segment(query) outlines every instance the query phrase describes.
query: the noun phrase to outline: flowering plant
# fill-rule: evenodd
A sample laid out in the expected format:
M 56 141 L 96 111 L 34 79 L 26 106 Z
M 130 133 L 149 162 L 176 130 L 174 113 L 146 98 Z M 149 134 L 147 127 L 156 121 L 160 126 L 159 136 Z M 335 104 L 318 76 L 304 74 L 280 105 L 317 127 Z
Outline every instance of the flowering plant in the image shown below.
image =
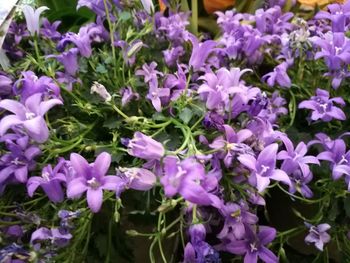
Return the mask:
M 348 33 L 350 25 L 350 2 L 332 4 L 306 18 L 294 1 L 266 1 L 252 13 L 240 12 L 235 9 L 215 13 L 218 34 L 214 37 L 198 24 L 197 1 L 192 0 L 192 13 L 188 11 L 189 4 L 177 5 L 176 1 L 162 1 L 165 11 L 161 12 L 156 1 L 79 0 L 76 7 L 85 19 L 72 28 L 66 21 L 53 21 L 48 8 L 25 5 L 12 22 L 2 48 L 11 65 L 0 72 L 0 245 L 0 262 L 180 262 L 191 263 L 244 261 L 249 263 L 264 262 L 334 262 L 345 262 L 350 256 L 350 156 L 348 146 L 348 94 L 350 54 Z M 293 5 L 293 12 L 284 12 Z

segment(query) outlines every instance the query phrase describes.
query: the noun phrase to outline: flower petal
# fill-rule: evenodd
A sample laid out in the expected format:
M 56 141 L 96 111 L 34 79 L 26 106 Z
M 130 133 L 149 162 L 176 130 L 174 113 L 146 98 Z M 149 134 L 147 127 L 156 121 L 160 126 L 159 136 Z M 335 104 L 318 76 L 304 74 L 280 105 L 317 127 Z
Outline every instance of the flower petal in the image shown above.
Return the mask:
M 87 199 L 88 205 L 92 212 L 97 213 L 101 208 L 103 200 L 103 192 L 101 188 L 97 189 L 88 188 L 87 193 Z

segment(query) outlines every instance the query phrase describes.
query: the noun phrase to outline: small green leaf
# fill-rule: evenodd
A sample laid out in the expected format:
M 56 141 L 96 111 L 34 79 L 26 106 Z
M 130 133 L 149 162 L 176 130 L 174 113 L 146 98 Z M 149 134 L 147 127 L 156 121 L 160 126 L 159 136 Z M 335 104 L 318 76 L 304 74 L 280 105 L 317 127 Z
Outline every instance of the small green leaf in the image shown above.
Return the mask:
M 131 16 L 130 12 L 123 11 L 123 13 L 122 11 L 119 15 L 119 17 L 122 21 L 126 21 L 130 19 L 131 17 Z
M 98 64 L 96 68 L 96 72 L 98 73 L 105 74 L 108 72 L 104 65 L 100 64 Z
M 182 121 L 186 124 L 188 124 L 192 117 L 193 117 L 193 113 L 191 109 L 187 108 L 185 108 L 180 114 L 179 116 Z

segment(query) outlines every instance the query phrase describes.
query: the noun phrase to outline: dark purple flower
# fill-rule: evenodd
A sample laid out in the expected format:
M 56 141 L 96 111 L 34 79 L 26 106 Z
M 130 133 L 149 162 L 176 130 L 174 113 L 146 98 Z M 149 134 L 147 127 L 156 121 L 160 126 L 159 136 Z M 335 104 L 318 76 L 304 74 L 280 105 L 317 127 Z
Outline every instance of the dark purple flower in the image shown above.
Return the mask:
M 104 152 L 98 155 L 94 163 L 90 164 L 80 155 L 73 152 L 70 157 L 70 162 L 77 174 L 76 178 L 68 182 L 67 187 L 67 198 L 76 198 L 81 196 L 85 192 L 87 192 L 87 201 L 88 205 L 92 212 L 97 213 L 100 209 L 102 205 L 103 199 L 103 190 L 116 191 L 120 182 L 119 178 L 116 176 L 106 176 L 111 162 L 111 158 L 110 154 Z
M 264 148 L 260 153 L 257 158 L 249 154 L 241 154 L 237 159 L 252 172 L 249 178 L 249 182 L 258 189 L 259 192 L 263 192 L 270 184 L 270 179 L 277 180 L 275 181 L 280 181 L 288 185 L 292 184 L 291 183 L 290 179 L 286 173 L 280 169 L 276 169 L 276 158 L 278 147 L 279 146 L 275 143 Z
M 259 232 L 255 233 L 251 228 L 246 226 L 246 232 L 245 239 L 241 240 L 233 240 L 228 244 L 226 246 L 226 250 L 232 253 L 239 255 L 244 255 L 244 263 L 257 263 L 259 257 L 263 262 L 270 263 L 278 263 L 278 258 L 268 249 L 266 247 L 276 236 L 276 230 L 273 228 L 265 226 L 259 226 Z
M 45 227 L 41 227 L 32 233 L 30 242 L 32 246 L 34 246 L 34 250 L 39 250 L 41 246 L 40 243 L 42 241 L 48 241 L 50 242 L 52 246 L 63 247 L 67 245 L 72 237 L 72 235 L 68 233 L 63 234 L 58 230 L 60 229 L 56 228 L 49 229 Z
M 314 243 L 317 249 L 321 251 L 323 251 L 323 248 L 324 244 L 328 243 L 331 239 L 330 235 L 326 232 L 332 227 L 328 224 L 320 224 L 316 226 L 314 226 L 305 222 L 305 224 L 309 229 L 309 234 L 305 237 L 305 241 L 307 244 Z
M 12 244 L 5 246 L 0 249 L 0 262 L 9 263 L 24 263 L 29 261 L 31 257 L 31 256 L 30 252 L 23 248 L 24 247 L 15 243 L 12 243 Z
M 320 119 L 326 122 L 333 120 L 331 119 L 345 120 L 346 116 L 342 110 L 334 105 L 334 102 L 342 106 L 346 104 L 341 97 L 336 97 L 331 99 L 328 91 L 320 89 L 316 89 L 316 96 L 312 96 L 310 100 L 306 100 L 301 102 L 298 107 L 299 109 L 301 108 L 312 109 L 311 120 L 315 121 Z
M 2 167 L 0 173 L 0 183 L 4 182 L 13 174 L 18 182 L 24 183 L 27 181 L 28 171 L 33 171 L 36 165 L 34 158 L 41 154 L 41 150 L 37 146 L 33 146 L 29 144 L 29 140 L 28 136 L 19 137 L 19 136 L 13 140 L 6 140 L 6 146 L 10 152 L 5 154 L 1 156 L 0 161 L 0 167 Z
M 8 129 L 13 128 L 18 125 L 24 128 L 30 137 L 34 140 L 40 143 L 44 142 L 48 139 L 49 135 L 49 131 L 45 121 L 44 116 L 52 107 L 63 104 L 61 100 L 55 99 L 43 100 L 41 93 L 37 93 L 26 99 L 24 105 L 14 100 L 7 99 L 0 101 L 0 108 L 2 108 L 13 113 L 2 118 L 0 122 L 0 136 L 2 136 L 6 133 Z
M 0 73 L 0 97 L 3 97 L 8 96 L 12 94 L 12 87 L 13 83 L 12 79 L 5 75 Z
M 128 146 L 128 153 L 133 156 L 143 159 L 148 160 L 159 160 L 164 156 L 165 152 L 163 145 L 150 137 L 140 132 L 135 132 L 134 137 L 133 139 L 129 141 Z
M 57 29 L 61 23 L 61 21 L 56 21 L 52 23 L 46 18 L 43 18 L 42 20 L 42 24 L 41 33 L 43 36 L 52 40 L 55 41 L 59 40 L 61 37 L 61 33 L 57 31 Z
M 122 101 L 121 99 L 122 105 L 122 107 L 125 107 L 131 100 L 136 99 L 134 100 L 139 100 L 140 97 L 138 93 L 137 92 L 133 92 L 132 88 L 128 86 L 129 87 L 122 88 L 120 91 L 121 96 L 122 94 Z
M 223 216 L 225 221 L 222 229 L 217 236 L 219 239 L 225 238 L 229 235 L 233 234 L 236 239 L 240 239 L 244 238 L 245 234 L 245 224 L 251 225 L 256 224 L 258 220 L 257 216 L 249 212 L 247 205 L 243 204 L 240 205 L 235 203 L 227 203 L 220 208 L 220 212 Z
M 62 159 L 56 166 L 53 170 L 51 166 L 52 165 L 48 165 L 42 169 L 41 177 L 36 176 L 28 178 L 27 186 L 28 194 L 31 198 L 39 185 L 52 202 L 62 202 L 64 198 L 64 193 L 61 184 L 66 182 L 66 177 L 60 170 L 64 164 L 65 160 Z

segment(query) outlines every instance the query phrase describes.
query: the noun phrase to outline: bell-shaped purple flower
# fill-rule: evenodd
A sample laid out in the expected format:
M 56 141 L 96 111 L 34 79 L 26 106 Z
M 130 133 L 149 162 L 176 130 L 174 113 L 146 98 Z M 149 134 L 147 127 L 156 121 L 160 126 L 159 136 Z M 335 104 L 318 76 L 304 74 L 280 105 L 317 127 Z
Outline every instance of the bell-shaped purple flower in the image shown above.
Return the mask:
M 334 105 L 334 102 L 342 106 L 346 104 L 341 97 L 330 98 L 329 92 L 321 89 L 316 89 L 316 96 L 312 96 L 310 100 L 303 101 L 299 104 L 298 108 L 304 108 L 312 110 L 311 116 L 311 120 L 315 121 L 320 119 L 326 122 L 333 120 L 331 119 L 345 120 L 346 116 L 342 110 Z
M 249 178 L 249 182 L 258 189 L 259 192 L 263 192 L 269 185 L 271 179 L 282 182 L 288 185 L 292 184 L 291 183 L 290 179 L 286 173 L 280 169 L 276 169 L 276 158 L 278 147 L 277 143 L 273 143 L 262 150 L 257 158 L 256 158 L 251 155 L 247 154 L 243 154 L 238 157 L 238 160 L 252 172 Z
M 143 168 L 125 168 L 119 167 L 117 175 L 120 176 L 124 181 L 125 179 L 125 183 L 124 187 L 126 188 L 130 188 L 136 190 L 143 191 L 147 191 L 151 189 L 155 186 L 157 179 L 155 175 L 155 174 L 148 170 Z
M 14 100 L 7 99 L 0 101 L 0 108 L 2 108 L 13 113 L 2 118 L 0 122 L 0 136 L 3 136 L 7 131 L 9 129 L 19 125 L 24 128 L 30 137 L 34 140 L 40 143 L 44 142 L 48 139 L 49 135 L 49 131 L 44 118 L 45 113 L 53 107 L 57 105 L 61 105 L 63 104 L 61 100 L 55 99 L 43 100 L 42 97 L 43 97 L 41 93 L 37 93 L 26 99 L 24 105 Z
M 143 76 L 144 78 L 145 83 L 149 83 L 150 89 L 154 89 L 158 88 L 158 75 L 163 77 L 163 73 L 159 72 L 161 71 L 156 70 L 157 64 L 157 63 L 153 61 L 150 65 L 144 64 L 142 67 L 142 69 L 137 70 L 135 73 L 136 76 Z
M 57 29 L 61 23 L 61 21 L 56 21 L 52 23 L 46 18 L 43 18 L 42 21 L 42 25 L 41 34 L 45 37 L 54 41 L 56 41 L 60 39 L 61 37 L 61 33 L 57 31 Z
M 133 139 L 128 142 L 128 153 L 133 156 L 143 159 L 148 160 L 159 160 L 164 156 L 165 152 L 163 145 L 150 137 L 140 132 L 135 132 L 134 137 Z
M 210 54 L 214 51 L 217 44 L 215 41 L 211 40 L 206 40 L 205 42 L 201 43 L 199 41 L 194 35 L 189 35 L 189 40 L 191 41 L 192 45 L 192 53 L 189 62 L 189 66 L 191 66 L 195 72 L 202 68 Z
M 328 224 L 320 224 L 316 226 L 310 225 L 312 224 L 305 223 L 305 224 L 309 229 L 309 234 L 305 237 L 305 241 L 307 244 L 314 243 L 317 249 L 321 251 L 323 251 L 324 244 L 328 243 L 331 239 L 330 235 L 326 232 L 332 227 Z
M 47 166 L 43 168 L 40 178 L 39 176 L 29 177 L 27 184 L 28 196 L 32 197 L 34 193 L 37 189 L 40 186 L 48 197 L 52 202 L 62 202 L 64 198 L 64 193 L 62 189 L 62 185 L 61 184 L 66 182 L 66 176 L 62 173 L 61 169 L 64 164 L 65 160 L 61 158 L 61 160 L 53 170 L 51 165 L 47 165 Z
M 321 10 L 315 15 L 315 19 L 326 19 L 331 21 L 332 23 L 332 32 L 345 32 L 346 30 L 346 21 L 350 16 L 350 2 L 348 1 L 347 1 L 343 4 L 332 4 L 327 6 L 329 12 Z
M 273 72 L 271 72 L 267 74 L 262 77 L 263 80 L 267 81 L 267 84 L 271 87 L 275 86 L 277 84 L 282 87 L 286 88 L 290 88 L 292 83 L 287 73 L 288 65 L 286 62 L 282 62 L 282 63 L 275 67 Z
M 111 158 L 110 154 L 104 152 L 98 155 L 94 163 L 90 164 L 80 155 L 73 152 L 70 157 L 70 162 L 73 168 L 77 172 L 76 178 L 68 182 L 67 189 L 67 198 L 76 198 L 81 196 L 85 192 L 87 192 L 87 201 L 88 205 L 92 212 L 97 213 L 101 208 L 103 200 L 103 190 L 116 191 L 120 183 L 120 179 L 116 176 L 106 176 L 111 162 Z

